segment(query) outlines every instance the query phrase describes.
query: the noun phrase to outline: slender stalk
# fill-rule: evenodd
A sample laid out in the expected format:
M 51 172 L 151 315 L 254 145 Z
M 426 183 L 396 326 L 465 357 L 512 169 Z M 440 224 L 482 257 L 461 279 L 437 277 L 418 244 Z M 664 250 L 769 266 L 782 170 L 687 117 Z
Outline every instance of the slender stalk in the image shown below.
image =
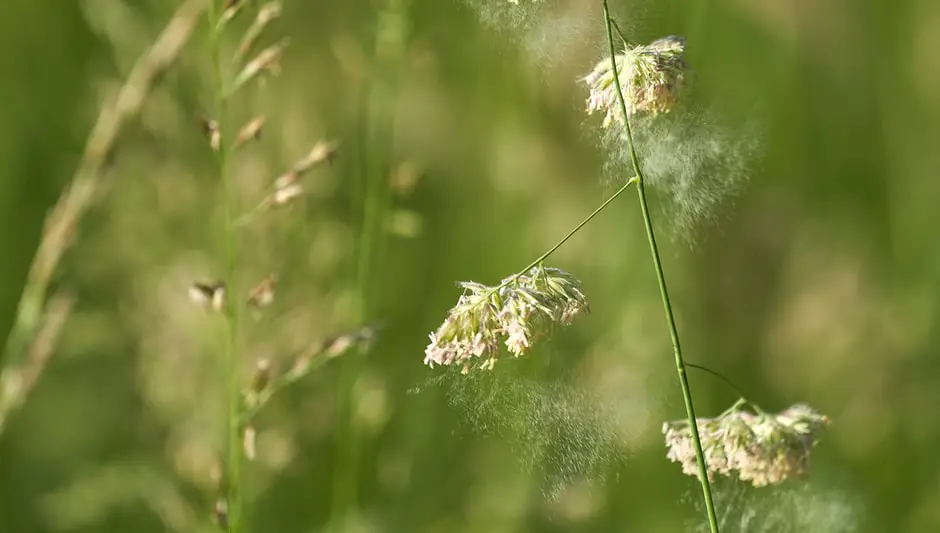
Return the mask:
M 704 366 L 685 361 L 685 366 L 689 368 L 697 369 L 705 372 L 721 380 L 739 395 L 739 397 L 744 398 L 745 396 L 737 386 L 731 380 L 721 373 Z
M 46 219 L 40 244 L 31 263 L 26 283 L 17 308 L 15 319 L 4 350 L 0 354 L 0 367 L 25 363 L 30 346 L 40 329 L 48 309 L 47 292 L 62 258 L 73 243 L 81 221 L 94 204 L 116 145 L 126 126 L 132 123 L 140 113 L 150 94 L 163 75 L 176 61 L 202 17 L 203 0 L 187 0 L 179 5 L 170 20 L 154 42 L 136 61 L 116 96 L 103 106 L 87 139 L 82 158 L 69 184 Z
M 644 182 L 633 139 L 628 110 L 623 94 L 617 69 L 615 48 L 612 28 L 613 22 L 609 11 L 608 0 L 603 0 L 603 7 L 607 38 L 614 82 L 623 116 L 626 135 L 637 186 L 638 199 L 645 227 L 653 263 L 662 299 L 663 306 L 674 352 L 676 366 L 692 437 L 698 466 L 698 476 L 701 483 L 711 533 L 718 533 L 719 529 L 706 464 L 696 421 L 693 400 L 682 355 L 679 337 L 653 228 L 648 206 Z
M 379 188 L 383 186 L 382 175 L 375 169 L 370 157 L 377 148 L 372 146 L 370 134 L 372 130 L 374 104 L 373 99 L 374 88 L 372 80 L 365 80 L 360 98 L 359 179 L 355 187 L 355 199 L 361 201 L 361 216 L 357 246 L 355 283 L 357 288 L 357 307 L 355 320 L 362 321 L 371 313 L 370 273 L 377 237 L 378 226 L 382 220 Z M 351 360 L 340 370 L 338 410 L 345 426 L 336 432 L 335 444 L 337 456 L 334 470 L 330 506 L 330 531 L 344 531 L 347 525 L 346 517 L 357 498 L 357 486 L 360 437 L 358 422 L 355 418 L 354 406 L 354 385 L 362 367 Z
M 226 86 L 223 78 L 220 36 L 218 24 L 224 0 L 212 0 L 208 12 L 208 43 L 212 66 L 212 88 L 215 101 L 215 119 L 219 125 L 221 139 L 215 152 L 218 176 L 223 188 L 222 197 L 224 208 L 225 280 L 227 294 L 225 307 L 226 329 L 222 370 L 222 380 L 226 383 L 224 401 L 226 406 L 225 427 L 225 481 L 223 485 L 226 495 L 227 515 L 224 522 L 228 533 L 237 533 L 242 531 L 241 467 L 242 453 L 239 414 L 241 406 L 241 396 L 237 372 L 237 344 L 239 320 L 239 304 L 236 275 L 237 261 L 237 227 L 235 190 L 228 167 L 228 156 L 226 144 L 227 117 Z
M 765 411 L 756 403 L 748 399 L 743 393 L 740 388 L 735 385 L 735 383 L 726 376 L 714 370 L 707 367 L 686 361 L 684 364 L 686 367 L 700 370 L 710 374 L 724 382 L 738 394 L 739 398 L 725 413 L 732 411 L 742 405 L 748 405 L 756 412 L 760 414 L 765 414 Z
M 678 376 L 689 423 L 697 460 L 701 485 L 710 527 L 712 533 L 718 533 L 719 529 L 705 460 L 695 416 L 694 404 L 684 362 L 682 355 L 679 337 L 671 304 L 647 203 L 642 177 L 638 182 L 638 197 L 645 226 L 652 258 L 657 277 L 667 322 L 672 342 Z M 638 165 L 634 155 L 634 166 Z M 633 148 L 631 144 L 631 153 Z
M 383 238 L 382 230 L 388 209 L 388 172 L 387 147 L 390 142 L 391 119 L 388 115 L 389 104 L 381 98 L 382 92 L 388 90 L 388 81 L 379 77 L 373 72 L 363 78 L 359 98 L 358 142 L 359 154 L 358 180 L 354 182 L 353 198 L 360 216 L 356 255 L 355 282 L 357 289 L 357 322 L 365 322 L 373 318 L 377 287 L 373 279 L 373 267 L 379 259 Z M 362 440 L 360 424 L 355 415 L 354 385 L 363 367 L 359 361 L 350 361 L 342 369 L 340 379 L 340 408 L 345 427 L 336 433 L 337 467 L 334 472 L 331 499 L 331 530 L 344 531 L 347 526 L 345 518 L 356 504 L 358 497 L 358 475 Z M 376 70 L 384 68 L 385 64 L 377 60 L 379 53 L 376 43 L 374 56 Z
M 571 238 L 625 191 L 631 185 L 637 181 L 634 179 L 630 179 L 582 221 L 565 235 L 562 239 L 549 249 L 522 269 L 506 279 L 499 285 L 493 288 L 487 295 L 487 297 L 497 292 L 502 288 L 512 283 L 527 272 L 541 263 L 550 256 L 562 246 Z
M 580 230 L 617 198 L 632 184 L 637 180 L 630 179 L 582 221 L 565 235 L 562 239 L 549 249 L 522 269 L 506 279 L 500 284 L 487 293 L 487 297 L 497 292 L 502 288 L 512 283 L 527 272 L 541 263 L 550 256 L 562 246 Z
M 515 279 L 524 274 L 534 267 L 538 265 L 546 259 L 562 246 L 581 229 L 618 197 L 632 184 L 637 180 L 629 180 L 609 198 L 598 207 L 580 223 L 571 230 L 556 244 L 520 271 L 510 279 Z
M 372 61 L 364 76 L 360 97 L 361 115 L 359 136 L 360 166 L 360 179 L 354 193 L 354 200 L 361 201 L 362 208 L 357 248 L 356 285 L 358 289 L 358 322 L 375 321 L 376 306 L 382 287 L 375 278 L 376 265 L 382 264 L 388 240 L 384 231 L 392 199 L 390 172 L 395 119 L 394 106 L 399 84 L 399 72 L 407 36 L 405 23 L 399 25 L 392 21 L 402 22 L 407 16 L 407 3 L 396 0 L 387 0 L 379 3 L 372 36 Z M 334 477 L 331 511 L 333 524 L 344 530 L 340 514 L 355 505 L 358 497 L 358 463 L 361 459 L 361 423 L 355 418 L 353 386 L 363 367 L 360 360 L 346 365 L 343 373 L 341 390 L 345 391 L 347 428 L 345 432 L 338 432 L 339 467 Z

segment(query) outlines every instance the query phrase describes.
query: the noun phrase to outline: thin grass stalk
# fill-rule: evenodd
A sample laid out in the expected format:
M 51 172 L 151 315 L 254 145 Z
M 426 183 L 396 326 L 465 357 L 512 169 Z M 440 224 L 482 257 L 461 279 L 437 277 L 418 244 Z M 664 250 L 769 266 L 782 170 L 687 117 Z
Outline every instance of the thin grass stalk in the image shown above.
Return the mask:
M 180 5 L 152 45 L 137 59 L 124 83 L 115 97 L 103 106 L 89 135 L 78 167 L 69 184 L 46 219 L 41 240 L 28 272 L 26 284 L 18 304 L 15 320 L 0 358 L 0 367 L 22 363 L 47 314 L 47 292 L 59 263 L 72 243 L 80 221 L 93 205 L 106 169 L 112 160 L 115 145 L 126 125 L 138 116 L 149 95 L 164 72 L 173 65 L 187 43 L 205 8 L 205 0 L 187 0 Z
M 237 286 L 237 247 L 236 200 L 233 179 L 229 171 L 227 143 L 228 122 L 227 117 L 227 88 L 223 79 L 221 36 L 219 22 L 225 0 L 211 1 L 207 19 L 208 46 L 212 67 L 212 89 L 215 107 L 215 119 L 219 126 L 221 140 L 214 151 L 218 177 L 222 185 L 222 200 L 225 220 L 223 236 L 226 269 L 224 281 L 226 290 L 232 297 L 227 297 L 224 309 L 226 321 L 221 379 L 225 384 L 223 401 L 226 407 L 225 424 L 225 473 L 223 486 L 226 508 L 225 526 L 228 533 L 238 533 L 243 530 L 242 521 L 243 514 L 241 476 L 242 455 L 240 414 L 241 394 L 238 377 L 238 358 L 237 345 L 240 309 Z
M 705 460 L 695 416 L 694 404 L 682 355 L 680 341 L 674 317 L 648 206 L 643 176 L 633 139 L 628 110 L 623 94 L 616 63 L 616 54 L 613 36 L 613 23 L 609 11 L 608 0 L 603 0 L 603 4 L 606 32 L 614 82 L 624 120 L 624 126 L 637 186 L 638 199 L 645 227 L 654 268 L 656 273 L 666 319 L 673 347 L 677 371 L 695 451 L 698 468 L 698 476 L 701 483 L 711 533 L 719 533 L 719 527 Z
M 356 271 L 357 303 L 357 322 L 364 323 L 376 321 L 376 306 L 380 291 L 375 266 L 381 263 L 386 244 L 385 230 L 392 194 L 390 183 L 391 149 L 394 126 L 394 96 L 397 85 L 398 56 L 395 48 L 381 38 L 388 38 L 383 27 L 388 16 L 403 16 L 404 4 L 390 0 L 379 10 L 375 24 L 372 59 L 363 76 L 360 98 L 359 161 L 359 176 L 354 198 L 361 203 L 361 215 L 357 245 Z M 356 504 L 357 496 L 358 463 L 360 459 L 361 428 L 355 414 L 354 385 L 364 365 L 359 361 L 350 361 L 344 366 L 340 389 L 345 393 L 344 404 L 347 427 L 336 436 L 340 460 L 334 479 L 331 507 L 332 526 L 343 530 L 342 513 L 347 512 Z
M 358 238 L 356 268 L 357 306 L 355 321 L 364 323 L 375 319 L 375 307 L 377 294 L 373 268 L 383 247 L 384 224 L 387 217 L 390 192 L 388 170 L 387 147 L 392 141 L 386 109 L 376 94 L 381 90 L 377 81 L 367 81 L 361 101 L 362 129 L 360 141 L 361 165 L 361 218 Z M 340 514 L 350 509 L 356 502 L 358 489 L 357 484 L 361 437 L 359 423 L 355 418 L 354 386 L 363 366 L 355 361 L 349 361 L 344 369 L 341 386 L 346 395 L 344 405 L 347 424 L 346 431 L 338 433 L 337 446 L 341 453 L 341 468 L 334 479 L 332 513 L 336 526 L 343 530 Z
M 60 334 L 70 314 L 74 299 L 70 295 L 56 294 L 51 297 L 41 322 L 29 347 L 24 361 L 6 368 L 0 374 L 0 433 L 2 433 L 9 415 L 21 407 L 39 379 L 53 353 Z
M 567 242 L 572 237 L 625 191 L 635 181 L 631 179 L 621 187 L 575 227 L 553 246 L 516 274 L 513 278 L 517 279 L 541 263 Z M 497 287 L 501 289 L 507 282 Z
M 634 184 L 635 180 L 631 179 L 621 187 L 584 219 L 572 229 L 554 245 L 539 256 L 525 267 L 506 279 L 490 291 L 487 296 L 494 294 L 504 287 L 517 280 L 531 270 L 539 265 L 561 247 L 570 239 L 622 194 L 630 185 Z
M 382 176 L 376 163 L 378 147 L 372 135 L 374 121 L 376 83 L 367 71 L 363 76 L 359 97 L 358 142 L 358 177 L 353 183 L 352 200 L 357 203 L 355 211 L 360 214 L 359 231 L 357 238 L 355 273 L 356 299 L 355 321 L 365 321 L 371 312 L 372 302 L 369 286 L 376 237 L 377 221 L 381 220 L 378 188 L 382 186 Z M 349 360 L 340 371 L 338 409 L 341 420 L 345 420 L 344 427 L 336 433 L 337 467 L 334 471 L 330 505 L 330 531 L 344 531 L 347 527 L 346 518 L 357 497 L 357 486 L 360 437 L 354 411 L 354 388 L 361 366 Z
M 356 176 L 351 187 L 352 212 L 360 216 L 353 281 L 356 287 L 356 307 L 354 321 L 365 321 L 371 307 L 368 286 L 372 244 L 375 197 L 372 166 L 373 151 L 370 133 L 372 124 L 374 81 L 364 72 L 358 97 L 358 115 L 356 132 L 358 151 Z M 345 427 L 336 432 L 335 446 L 338 458 L 332 481 L 329 531 L 345 531 L 346 525 L 345 518 L 357 497 L 357 485 L 359 452 L 358 447 L 358 422 L 354 419 L 353 390 L 361 366 L 352 361 L 347 361 L 340 370 L 338 410 L 340 420 L 345 420 Z
M 359 144 L 360 158 L 360 177 L 356 195 L 361 202 L 361 219 L 357 244 L 355 276 L 356 294 L 356 316 L 353 320 L 363 322 L 371 315 L 372 299 L 369 284 L 376 237 L 376 221 L 381 219 L 376 188 L 383 186 L 379 182 L 382 176 L 373 171 L 370 154 L 372 147 L 370 133 L 372 121 L 372 84 L 366 80 L 365 93 L 361 99 L 362 130 Z M 338 458 L 334 472 L 330 506 L 330 530 L 344 531 L 347 525 L 345 519 L 357 499 L 357 487 L 359 452 L 359 424 L 355 416 L 354 393 L 355 383 L 362 366 L 351 360 L 346 363 L 340 371 L 338 408 L 340 420 L 344 420 L 344 427 L 336 433 L 335 444 Z

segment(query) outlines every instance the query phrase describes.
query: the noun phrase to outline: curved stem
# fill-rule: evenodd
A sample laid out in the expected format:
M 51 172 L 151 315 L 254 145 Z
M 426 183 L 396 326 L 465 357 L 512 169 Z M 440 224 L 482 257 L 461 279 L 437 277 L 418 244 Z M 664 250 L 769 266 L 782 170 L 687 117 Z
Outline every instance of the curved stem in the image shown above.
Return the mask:
M 96 200 L 100 200 L 98 193 L 104 174 L 118 142 L 127 127 L 133 123 L 164 73 L 174 65 L 202 17 L 205 8 L 203 0 L 188 0 L 179 4 L 170 20 L 150 47 L 137 59 L 116 96 L 102 107 L 88 136 L 81 160 L 69 183 L 46 218 L 40 242 L 30 265 L 28 275 L 4 349 L 0 354 L 0 367 L 25 364 L 29 347 L 42 326 L 42 322 L 48 311 L 47 295 L 60 261 L 73 243 L 77 228 Z
M 223 79 L 220 38 L 218 23 L 222 11 L 217 0 L 211 0 L 208 12 L 208 43 L 212 66 L 212 88 L 215 100 L 215 119 L 219 125 L 221 139 L 215 152 L 218 176 L 223 186 L 225 260 L 226 265 L 225 282 L 227 294 L 225 307 L 226 329 L 222 380 L 226 383 L 225 391 L 226 421 L 225 481 L 224 485 L 227 514 L 224 521 L 227 533 L 237 533 L 242 530 L 241 473 L 242 450 L 239 417 L 241 405 L 241 392 L 238 384 L 237 365 L 237 345 L 239 314 L 236 281 L 237 253 L 237 227 L 234 185 L 229 171 L 226 143 L 227 108 L 225 83 Z
M 622 41 L 625 47 L 630 46 L 623 32 L 615 20 L 611 17 L 610 21 L 618 35 Z
M 737 410 L 741 407 L 749 404 L 754 405 L 742 396 L 735 401 L 732 405 L 723 412 L 716 417 L 720 419 L 729 414 Z
M 608 6 L 608 0 L 603 0 L 603 6 L 608 44 L 614 81 L 623 117 L 625 130 L 637 186 L 638 199 L 645 227 L 653 263 L 662 299 L 664 311 L 672 342 L 677 370 L 693 441 L 698 467 L 698 476 L 701 483 L 711 533 L 719 533 L 719 528 L 703 451 L 696 421 L 692 396 L 681 351 L 679 337 L 657 245 L 648 206 L 642 172 L 639 164 L 631 130 L 628 109 L 624 98 L 617 68 L 612 27 L 613 25 Z
M 632 184 L 637 180 L 629 180 L 609 198 L 597 208 L 581 222 L 576 226 L 557 243 L 552 247 L 516 274 L 511 279 L 515 279 L 522 275 L 545 260 L 568 241 L 573 236 L 626 190 Z
M 562 239 L 549 249 L 522 269 L 506 279 L 487 293 L 487 297 L 497 292 L 502 288 L 513 282 L 530 270 L 540 264 L 562 246 L 580 230 L 617 198 L 632 184 L 638 181 L 632 177 L 612 195 L 576 226 L 565 235 Z
M 749 405 L 758 415 L 767 413 L 756 403 L 747 398 L 739 388 L 734 383 L 734 382 L 721 373 L 704 366 L 688 362 L 684 362 L 686 367 L 693 368 L 704 371 L 718 378 L 734 390 L 739 397 L 737 401 L 730 408 L 725 411 L 726 413 L 734 410 L 742 405 Z
M 745 396 L 737 386 L 728 378 L 722 374 L 705 366 L 687 362 L 685 362 L 685 366 L 701 370 L 718 378 L 734 390 L 740 398 L 745 398 Z

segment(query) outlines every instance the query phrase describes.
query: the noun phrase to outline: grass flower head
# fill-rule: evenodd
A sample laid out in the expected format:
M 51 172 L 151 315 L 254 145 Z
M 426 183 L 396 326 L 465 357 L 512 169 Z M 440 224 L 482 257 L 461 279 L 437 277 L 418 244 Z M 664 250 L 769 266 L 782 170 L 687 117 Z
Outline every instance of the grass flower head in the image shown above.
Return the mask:
M 491 370 L 499 356 L 502 343 L 508 352 L 516 357 L 526 354 L 537 338 L 547 335 L 554 324 L 570 324 L 576 316 L 589 309 L 580 281 L 570 274 L 560 269 L 537 266 L 524 273 L 506 278 L 500 285 L 493 287 L 473 282 L 463 282 L 459 285 L 465 290 L 440 327 L 430 334 L 430 342 L 425 352 L 425 362 L 428 366 L 459 364 L 467 370 L 475 366 Z
M 758 487 L 780 484 L 787 479 L 805 474 L 809 467 L 811 450 L 818 441 L 819 432 L 830 422 L 828 418 L 805 405 L 795 405 L 778 414 L 751 413 L 736 407 L 716 418 L 697 420 L 709 476 L 717 474 L 728 476 L 733 475 Z M 681 464 L 684 474 L 698 476 L 698 470 L 688 420 L 665 422 L 663 429 L 668 450 L 666 458 Z
M 625 46 L 624 52 L 615 57 L 623 95 L 630 117 L 640 112 L 654 115 L 671 110 L 676 104 L 688 67 L 684 59 L 685 40 L 681 37 L 670 36 L 656 40 L 648 45 L 639 45 L 632 48 Z M 597 62 L 592 72 L 583 78 L 590 91 L 587 103 L 587 113 L 601 112 L 605 114 L 603 125 L 608 128 L 614 120 L 622 123 L 623 119 L 609 57 Z

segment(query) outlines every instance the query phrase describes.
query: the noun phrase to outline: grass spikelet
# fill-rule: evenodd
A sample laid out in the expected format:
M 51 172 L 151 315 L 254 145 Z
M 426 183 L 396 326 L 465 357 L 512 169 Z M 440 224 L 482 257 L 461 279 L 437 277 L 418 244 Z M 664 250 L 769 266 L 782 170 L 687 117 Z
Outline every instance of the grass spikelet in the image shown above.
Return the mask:
M 249 82 L 253 80 L 260 74 L 264 72 L 277 73 L 279 69 L 279 62 L 284 50 L 289 45 L 289 39 L 285 38 L 278 43 L 270 46 L 261 51 L 257 56 L 247 63 L 243 69 L 237 74 L 232 82 L 226 97 L 230 97 L 236 93 Z
M 233 64 L 240 64 L 244 58 L 250 51 L 267 26 L 275 20 L 280 17 L 282 10 L 282 3 L 278 1 L 273 1 L 267 3 L 260 7 L 254 20 L 244 35 L 237 48 L 232 60 Z
M 500 352 L 500 340 L 504 343 L 508 352 L 516 357 L 526 354 L 536 339 L 547 336 L 553 324 L 570 324 L 576 316 L 588 310 L 588 304 L 579 281 L 570 274 L 559 269 L 537 266 L 522 274 L 518 274 L 505 279 L 499 286 L 491 287 L 473 282 L 462 282 L 463 293 L 440 327 L 429 335 L 431 341 L 426 350 L 425 363 L 432 367 L 436 365 L 461 365 L 466 373 L 472 368 L 493 369 Z
M 697 419 L 707 461 L 709 477 L 735 475 L 742 481 L 749 482 L 756 487 L 779 484 L 791 478 L 806 475 L 812 450 L 817 443 L 822 430 L 830 420 L 806 405 L 795 405 L 778 414 L 769 414 L 759 411 L 755 414 L 742 409 L 744 402 L 740 402 L 719 417 L 712 419 Z M 681 464 L 684 474 L 698 476 L 695 454 L 691 442 L 688 420 L 665 422 L 663 427 L 670 460 Z
M 264 116 L 259 116 L 254 118 L 244 125 L 239 131 L 233 143 L 233 150 L 236 150 L 251 140 L 256 140 L 260 138 L 266 120 Z
M 685 83 L 686 72 L 689 68 L 684 59 L 685 41 L 682 37 L 670 36 L 652 42 L 648 45 L 626 46 L 622 53 L 615 57 L 622 92 L 627 108 L 627 115 L 632 118 L 638 114 L 656 115 L 670 111 L 678 102 L 680 92 Z M 615 122 L 621 125 L 625 120 L 618 99 L 618 89 L 615 84 L 610 57 L 599 61 L 591 73 L 582 79 L 590 91 L 587 104 L 587 113 L 600 112 L 604 114 L 603 127 L 609 127 Z

